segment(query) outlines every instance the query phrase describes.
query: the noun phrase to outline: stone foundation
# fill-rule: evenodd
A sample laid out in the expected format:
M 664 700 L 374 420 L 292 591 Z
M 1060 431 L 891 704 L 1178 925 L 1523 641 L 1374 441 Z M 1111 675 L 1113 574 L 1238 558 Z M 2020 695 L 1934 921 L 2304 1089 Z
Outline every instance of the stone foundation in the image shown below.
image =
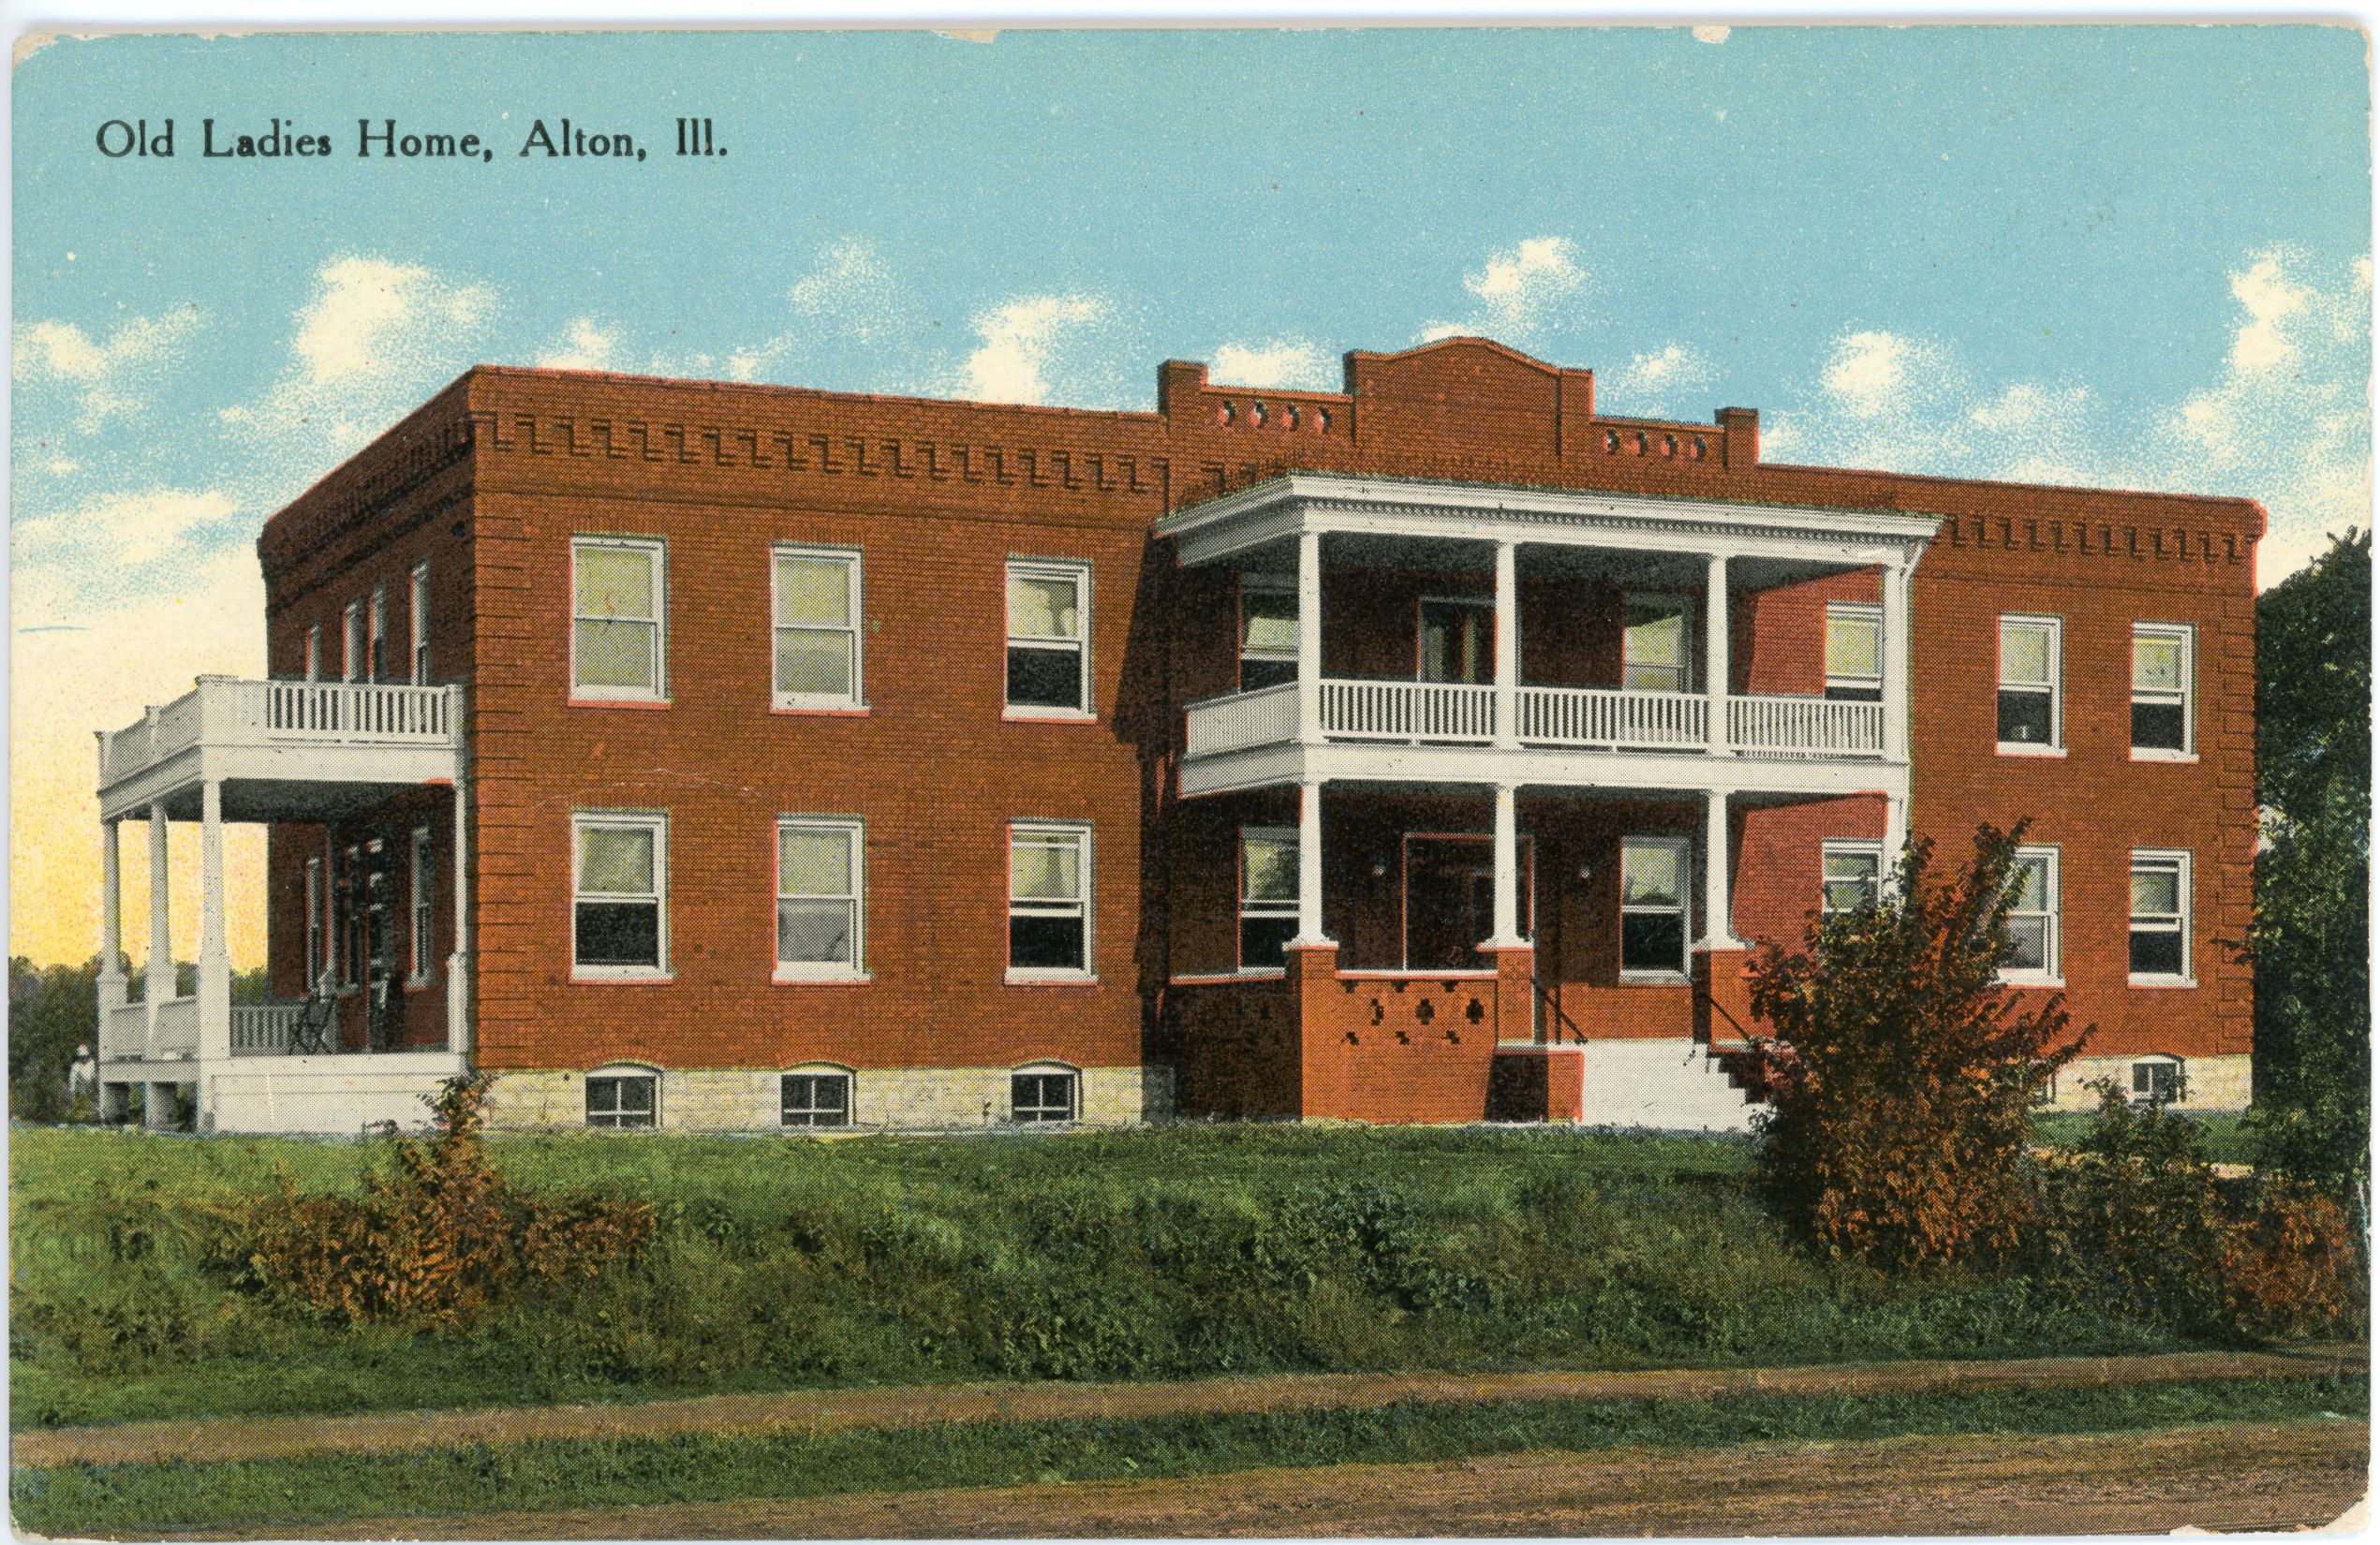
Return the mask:
M 2188 1112 L 2226 1112 L 2245 1110 L 2250 1103 L 2252 1057 L 2244 1053 L 2181 1058 L 2186 1097 L 2168 1109 Z M 2059 1111 L 2089 1111 L 2098 1108 L 2098 1093 L 2091 1086 L 2095 1080 L 2112 1079 L 2128 1096 L 2132 1090 L 2132 1065 L 2147 1057 L 2123 1056 L 2078 1057 L 2058 1074 L 2050 1108 Z
M 852 1069 L 852 1130 L 944 1130 L 999 1126 L 1009 1124 L 1011 1067 Z M 782 1130 L 779 1097 L 780 1074 L 810 1068 L 659 1068 L 658 1125 L 660 1130 L 694 1133 Z M 495 1073 L 488 1100 L 489 1126 L 495 1129 L 582 1127 L 585 1125 L 585 1071 L 522 1070 Z M 1117 1067 L 1079 1069 L 1080 1125 L 1122 1126 L 1169 1118 L 1173 1113 L 1173 1071 L 1164 1067 Z

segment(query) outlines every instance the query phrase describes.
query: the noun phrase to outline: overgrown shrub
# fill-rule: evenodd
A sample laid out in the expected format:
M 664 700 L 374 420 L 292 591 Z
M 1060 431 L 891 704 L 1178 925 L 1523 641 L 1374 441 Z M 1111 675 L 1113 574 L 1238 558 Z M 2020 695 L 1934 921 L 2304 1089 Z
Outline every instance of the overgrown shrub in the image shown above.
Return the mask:
M 486 1074 L 450 1079 L 430 1101 L 436 1119 L 430 1134 L 418 1138 L 390 1135 L 384 1162 L 366 1171 L 361 1195 L 302 1194 L 285 1172 L 276 1193 L 229 1211 L 224 1252 L 241 1287 L 282 1297 L 334 1320 L 454 1327 L 476 1322 L 526 1284 L 592 1280 L 641 1253 L 656 1230 L 652 1203 L 587 1193 L 541 1198 L 520 1192 L 493 1170 L 482 1148 Z
M 1996 1261 L 2016 1247 L 2032 1200 L 2022 1164 L 2031 1137 L 2033 1090 L 2076 1054 L 2088 1032 L 2069 1038 L 2061 997 L 2028 1010 L 1995 979 L 2010 946 L 2005 920 L 2017 896 L 2010 881 L 2023 823 L 2011 832 L 1978 827 L 1972 861 L 1946 878 L 1932 875 L 1930 841 L 1914 839 L 1900 857 L 1894 885 L 1879 901 L 1814 921 L 1798 951 L 1766 944 L 1752 964 L 1751 1008 L 1776 1031 L 1763 1050 L 1764 1078 L 1773 1104 L 1761 1127 L 1763 1189 L 1787 1226 L 1823 1249 L 1899 1270 Z

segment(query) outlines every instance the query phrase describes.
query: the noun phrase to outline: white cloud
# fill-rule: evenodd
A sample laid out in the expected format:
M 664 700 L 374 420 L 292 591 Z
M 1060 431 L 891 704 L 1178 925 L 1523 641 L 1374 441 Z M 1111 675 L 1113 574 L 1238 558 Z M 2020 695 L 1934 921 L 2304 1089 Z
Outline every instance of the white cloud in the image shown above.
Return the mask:
M 615 369 L 621 339 L 616 330 L 605 328 L 590 316 L 572 319 L 561 337 L 534 359 L 539 368 L 601 371 Z
M 1624 365 L 1609 373 L 1604 383 L 1608 390 L 1628 399 L 1631 406 L 1648 409 L 1671 409 L 1682 394 L 1707 387 L 1717 377 L 1714 364 L 1705 353 L 1690 345 L 1671 344 L 1658 350 L 1636 354 Z
M 1089 295 L 1043 295 L 1018 297 L 979 313 L 971 321 L 982 342 L 967 360 L 963 371 L 968 396 L 983 401 L 1032 404 L 1047 403 L 1052 392 L 1047 372 L 1071 331 L 1103 318 L 1109 313 L 1106 302 Z
M 51 320 L 19 325 L 13 332 L 12 379 L 29 385 L 54 382 L 66 385 L 75 397 L 79 411 L 77 429 L 94 433 L 109 417 L 140 411 L 146 405 L 136 390 L 148 384 L 158 369 L 179 355 L 187 337 L 200 325 L 196 307 L 181 307 L 151 316 L 130 316 L 99 341 L 74 324 Z
M 853 235 L 827 244 L 819 251 L 813 271 L 789 287 L 786 299 L 793 318 L 791 327 L 761 344 L 729 353 L 727 374 L 736 380 L 754 380 L 798 354 L 835 341 L 865 345 L 899 333 L 907 327 L 894 279 L 871 243 Z
M 1317 343 L 1298 338 L 1275 338 L 1257 345 L 1224 344 L 1214 349 L 1213 375 L 1219 383 L 1252 388 L 1332 390 L 1340 385 L 1337 360 Z
M 1421 342 L 1462 334 L 1482 333 L 1515 345 L 1531 339 L 1551 318 L 1557 309 L 1585 295 L 1589 279 L 1576 260 L 1574 244 L 1566 237 L 1547 236 L 1523 240 L 1514 247 L 1492 254 L 1480 270 L 1464 274 L 1463 285 L 1479 304 L 1473 319 L 1458 322 L 1433 322 L 1420 331 Z
M 79 610 L 95 592 L 104 595 L 108 580 L 170 556 L 185 558 L 226 532 L 242 512 L 238 502 L 223 490 L 158 489 L 102 495 L 70 510 L 48 515 L 19 515 L 10 530 L 15 585 L 12 598 L 19 624 L 61 622 L 60 608 Z
M 425 268 L 375 257 L 348 255 L 332 258 L 317 272 L 314 292 L 294 315 L 288 365 L 260 401 L 221 410 L 226 430 L 273 464 L 279 494 L 288 492 L 392 423 L 429 390 L 469 365 L 488 332 L 495 307 L 495 291 L 487 285 L 451 278 Z

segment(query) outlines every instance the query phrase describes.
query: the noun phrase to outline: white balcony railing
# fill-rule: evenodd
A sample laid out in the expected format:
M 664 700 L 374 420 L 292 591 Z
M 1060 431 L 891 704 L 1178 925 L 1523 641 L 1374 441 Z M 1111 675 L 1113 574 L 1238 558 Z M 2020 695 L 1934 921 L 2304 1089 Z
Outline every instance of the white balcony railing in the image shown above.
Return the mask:
M 158 1008 L 155 1053 L 160 1056 L 197 1056 L 200 1038 L 200 1010 L 197 996 L 176 998 L 161 1003 Z
M 136 1059 L 147 1054 L 147 1004 L 136 1001 L 105 1010 L 101 1018 L 99 1056 L 104 1060 Z
M 1491 741 L 1496 733 L 1495 687 L 1462 684 L 1324 679 L 1320 683 L 1322 728 L 1326 737 L 1466 743 Z
M 1709 749 L 1710 699 L 1698 694 L 1530 685 L 1515 690 L 1516 741 L 1525 746 L 1693 753 Z M 1483 684 L 1325 679 L 1319 683 L 1321 729 L 1327 740 L 1484 744 L 1498 739 L 1496 688 Z M 1873 758 L 1885 751 L 1885 717 L 1882 704 L 1774 695 L 1726 699 L 1726 744 L 1737 755 L 1765 758 Z M 1189 705 L 1185 754 L 1193 758 L 1293 741 L 1299 724 L 1297 686 L 1286 684 L 1255 691 L 1226 695 Z
M 230 1053 L 235 1056 L 284 1055 L 288 1051 L 303 1005 L 292 1002 L 258 1005 L 233 1005 L 229 1010 Z
M 451 744 L 456 732 L 459 688 L 388 684 L 253 681 L 203 677 L 192 692 L 105 738 L 102 785 L 126 779 L 200 742 L 237 744 L 338 744 L 362 746 L 435 746 Z
M 1570 746 L 1633 748 L 1697 748 L 1707 744 L 1708 699 L 1701 696 L 1678 693 L 1556 687 L 1524 687 L 1518 693 L 1519 739 L 1528 743 Z
M 1791 758 L 1880 755 L 1884 746 L 1884 711 L 1882 703 L 1835 700 L 1809 697 L 1752 696 L 1728 699 L 1728 736 L 1731 746 L 1747 755 Z

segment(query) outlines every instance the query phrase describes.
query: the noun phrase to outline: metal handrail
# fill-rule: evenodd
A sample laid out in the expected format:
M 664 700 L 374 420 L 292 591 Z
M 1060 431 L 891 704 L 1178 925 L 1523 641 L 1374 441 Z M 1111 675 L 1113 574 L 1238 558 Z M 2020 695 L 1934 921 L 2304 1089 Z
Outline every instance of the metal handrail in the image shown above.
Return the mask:
M 1553 991 L 1532 973 L 1530 982 L 1537 996 L 1559 1023 L 1549 1043 L 1560 1044 L 1560 1026 L 1568 1026 L 1574 1040 L 1583 1044 L 1588 1039 L 1581 1026 L 1563 1009 Z

